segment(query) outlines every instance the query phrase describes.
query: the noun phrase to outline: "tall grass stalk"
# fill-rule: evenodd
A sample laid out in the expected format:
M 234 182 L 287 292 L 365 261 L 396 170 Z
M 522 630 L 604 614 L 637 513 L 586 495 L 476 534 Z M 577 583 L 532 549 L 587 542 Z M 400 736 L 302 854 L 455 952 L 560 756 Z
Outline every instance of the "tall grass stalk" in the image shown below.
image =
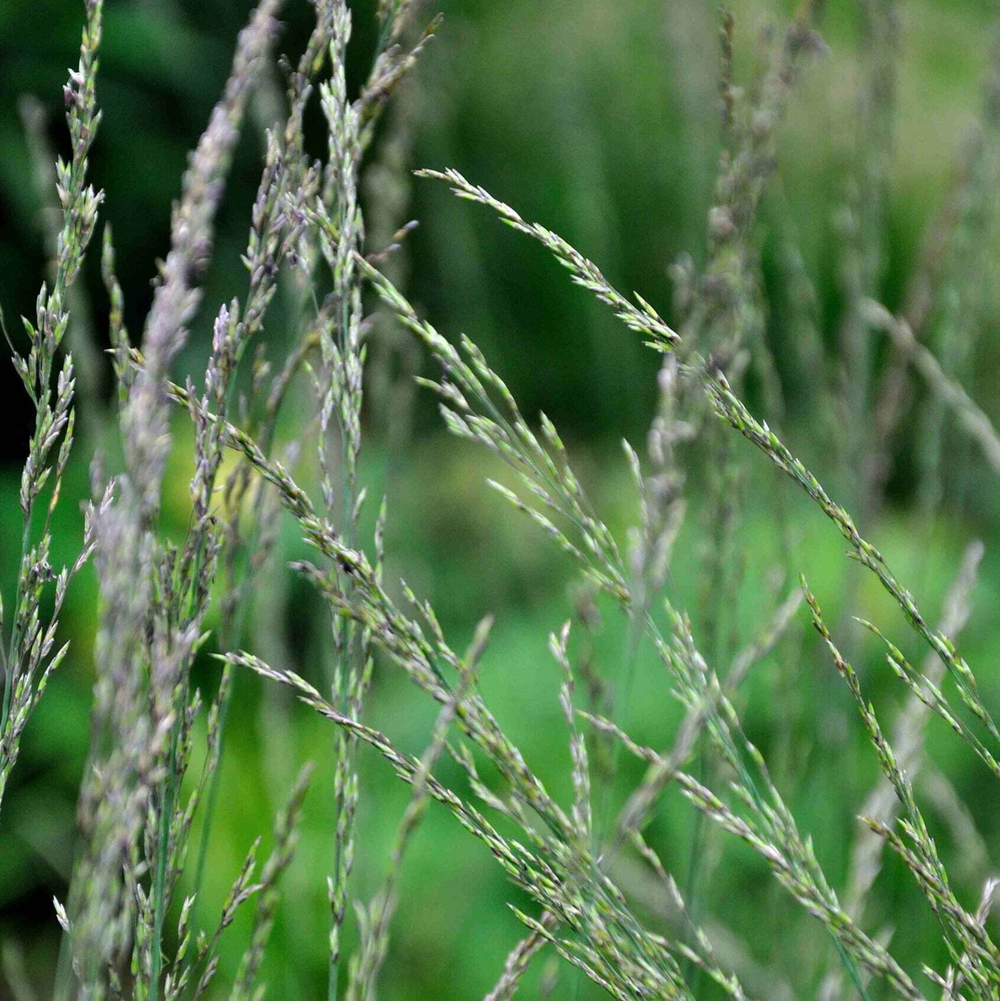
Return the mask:
M 10 771 L 16 761 L 22 733 L 52 674 L 68 652 L 66 645 L 53 653 L 56 631 L 69 583 L 94 551 L 93 512 L 88 513 L 81 552 L 74 564 L 56 573 L 50 565 L 51 525 L 74 438 L 76 375 L 71 355 L 65 351 L 53 388 L 54 371 L 69 322 L 69 296 L 95 228 L 103 193 L 86 183 L 88 155 L 102 117 L 96 106 L 96 81 L 103 12 L 102 0 L 88 0 L 78 68 L 71 71 L 64 92 L 72 152 L 69 163 L 60 158 L 56 164 L 56 193 L 61 209 L 61 224 L 56 238 L 52 284 L 43 284 L 37 299 L 35 321 L 22 320 L 30 345 L 26 358 L 15 346 L 0 309 L 0 325 L 12 353 L 14 366 L 34 408 L 34 427 L 20 483 L 19 501 L 23 526 L 15 603 L 7 643 L 3 649 L 3 609 L 0 603 L 0 652 L 3 674 L 3 698 L 0 707 L 0 804 Z M 41 599 L 47 584 L 55 581 L 55 605 L 46 625 L 41 622 Z M 49 496 L 40 535 L 35 539 L 38 504 L 48 484 Z

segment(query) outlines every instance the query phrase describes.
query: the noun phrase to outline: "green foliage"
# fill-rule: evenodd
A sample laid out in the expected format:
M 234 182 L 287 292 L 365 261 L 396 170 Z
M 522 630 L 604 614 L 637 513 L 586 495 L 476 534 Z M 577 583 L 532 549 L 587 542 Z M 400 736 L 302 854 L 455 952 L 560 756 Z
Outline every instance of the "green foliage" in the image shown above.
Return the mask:
M 84 264 L 100 213 L 165 175 L 150 156 L 147 180 L 119 175 L 95 138 L 102 116 L 128 118 L 97 53 L 151 85 L 201 93 L 183 66 L 228 22 L 186 21 L 184 52 L 156 28 L 184 16 L 168 2 L 111 9 L 87 0 L 80 59 L 64 91 L 70 155 L 53 160 L 40 104 L 22 106 L 50 270 L 22 339 L 3 326 L 30 413 L 29 445 L 4 493 L 18 516 L 2 634 L 0 737 L 0 973 L 16 997 L 163 999 L 323 995 L 334 998 L 554 995 L 676 999 L 820 997 L 997 999 L 1000 956 L 991 933 L 994 780 L 1000 777 L 993 636 L 972 611 L 1000 601 L 971 528 L 991 532 L 1000 441 L 982 385 L 1000 174 L 1000 35 L 982 70 L 981 96 L 938 209 L 906 210 L 903 227 L 925 225 L 918 252 L 904 250 L 894 198 L 910 189 L 908 45 L 928 46 L 921 17 L 967 33 L 968 12 L 864 0 L 852 36 L 843 4 L 804 3 L 754 38 L 755 3 L 711 18 L 692 4 L 657 11 L 678 57 L 663 123 L 645 8 L 585 2 L 568 12 L 465 4 L 469 21 L 454 34 L 419 1 L 263 0 L 237 35 L 230 73 L 184 168 L 151 298 L 133 288 L 135 228 L 105 225 L 100 268 Z M 512 69 L 559 43 L 596 58 L 564 64 L 571 96 L 545 90 L 513 121 L 504 155 L 481 136 L 467 151 L 445 123 L 505 118 L 495 94 L 527 96 Z M 503 244 L 507 275 L 491 273 L 499 239 L 434 195 L 438 179 L 548 251 L 584 292 L 564 294 L 548 262 Z M 408 170 L 448 152 L 583 236 L 593 257 L 452 168 Z M 641 166 L 646 185 L 631 187 L 643 225 L 616 227 L 600 179 Z M 817 91 L 851 63 L 851 93 L 821 103 L 850 136 L 816 136 Z M 542 130 L 571 184 L 555 199 L 532 172 Z M 550 367 L 555 406 L 533 419 L 536 390 L 516 367 Z M 433 432 L 412 386 L 430 390 L 450 437 Z M 624 45 L 632 78 L 604 94 L 616 46 Z M 549 301 L 521 333 L 526 286 L 536 281 Z M 33 936 L 30 893 L 44 886 L 56 899 Z M 445 337 L 437 318 L 469 317 L 475 336 Z M 515 19 L 530 47 L 492 47 Z M 231 232 L 245 193 L 250 235 Z M 200 337 L 202 301 L 212 302 L 211 338 Z M 39 46 L 15 7 L 0 14 Z M 65 511 L 86 494 L 91 482 L 81 527 Z M 673 295 L 656 292 L 667 255 Z M 619 272 L 651 292 L 619 292 Z

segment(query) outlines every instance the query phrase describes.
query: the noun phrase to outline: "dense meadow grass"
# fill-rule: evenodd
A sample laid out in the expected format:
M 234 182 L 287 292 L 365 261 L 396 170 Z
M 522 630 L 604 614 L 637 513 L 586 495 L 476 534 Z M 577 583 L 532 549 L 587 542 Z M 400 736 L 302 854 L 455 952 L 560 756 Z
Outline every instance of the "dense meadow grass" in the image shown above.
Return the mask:
M 484 998 L 1000 998 L 994 917 L 1000 688 L 995 610 L 1000 606 L 997 357 L 1000 143 L 1000 23 L 992 6 L 871 0 L 800 3 L 491 3 L 422 0 L 238 2 L 0 2 L 0 300 L 14 364 L 1 385 L 17 405 L 0 450 L 3 708 L 0 717 L 0 998 L 253 998 Z

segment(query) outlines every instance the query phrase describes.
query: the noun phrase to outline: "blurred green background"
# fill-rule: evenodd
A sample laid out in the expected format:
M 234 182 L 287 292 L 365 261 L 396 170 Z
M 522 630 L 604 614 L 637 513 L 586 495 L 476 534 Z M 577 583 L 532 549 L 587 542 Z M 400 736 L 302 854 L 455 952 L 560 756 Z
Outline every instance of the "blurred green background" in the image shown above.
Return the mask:
M 716 13 L 700 0 L 439 0 L 446 19 L 405 96 L 412 166 L 454 167 L 589 254 L 618 287 L 639 290 L 670 317 L 669 264 L 684 250 L 701 262 L 719 146 Z M 530 415 L 543 407 L 560 429 L 598 509 L 621 541 L 638 512 L 619 438 L 641 445 L 655 405 L 657 359 L 532 244 L 430 182 L 414 181 L 407 216 L 421 221 L 408 246 L 409 293 L 443 333 L 472 335 Z M 573 610 L 573 569 L 483 483 L 496 469 L 483 454 L 444 435 L 428 400 L 420 396 L 407 433 L 388 428 L 380 395 L 372 391 L 362 481 L 389 498 L 389 573 L 430 599 L 458 650 L 487 611 L 498 617 L 481 682 L 487 700 L 540 775 L 565 798 L 569 790 L 569 760 L 557 694 L 560 678 L 544 640 Z M 170 210 L 186 160 L 226 79 L 235 36 L 249 14 L 246 0 L 108 0 L 97 97 L 105 116 L 91 159 L 93 181 L 108 192 L 102 216 L 114 226 L 128 326 L 136 337 L 151 299 L 155 260 L 167 252 Z M 332 861 L 332 736 L 329 726 L 274 688 L 240 676 L 211 848 L 204 914 L 214 914 L 252 838 L 264 833 L 302 761 L 319 765 L 265 970 L 271 997 L 321 997 L 326 985 L 326 876 Z M 50 989 L 59 938 L 50 899 L 63 896 L 72 859 L 75 800 L 87 739 L 97 585 L 89 571 L 75 583 L 63 620 L 73 648 L 30 724 L 0 821 L 0 940 L 42 998 Z M 833 446 L 805 420 L 817 390 L 783 364 L 782 274 L 774 262 L 777 232 L 792 224 L 818 291 L 833 364 L 838 297 L 836 212 L 844 200 L 856 130 L 858 10 L 853 0 L 830 0 L 823 32 L 830 51 L 802 74 L 780 142 L 779 183 L 762 204 L 761 238 L 771 338 L 792 406 L 788 437 L 805 463 L 838 481 Z M 962 137 L 980 109 L 995 7 L 984 0 L 909 0 L 903 7 L 899 101 L 886 240 L 885 303 L 898 306 L 924 230 L 946 190 Z M 398 1000 L 482 997 L 523 930 L 504 903 L 523 903 L 482 846 L 433 807 L 407 856 L 380 996 Z M 749 734 L 775 762 L 778 783 L 837 887 L 856 831 L 854 815 L 876 776 L 876 761 L 827 659 L 806 636 L 803 651 L 767 658 L 743 696 Z M 43 102 L 52 149 L 65 149 L 60 86 L 77 57 L 82 5 L 68 0 L 0 0 L 0 297 L 8 320 L 31 312 L 45 268 L 41 194 L 18 107 L 26 93 Z M 988 544 L 974 614 L 961 645 L 992 705 L 1000 705 L 996 483 L 972 458 L 938 518 L 927 520 L 913 503 L 910 424 L 903 431 L 889 509 L 866 531 L 934 619 L 965 544 L 978 536 Z M 698 891 L 697 910 L 774 997 L 811 992 L 831 957 L 824 931 L 785 900 L 757 856 L 711 830 L 712 876 Z M 797 530 L 796 559 L 835 622 L 849 566 L 837 533 L 757 456 L 746 454 L 749 498 L 737 540 L 748 583 L 734 614 L 738 636 L 749 641 L 774 595 L 779 545 L 769 507 L 772 491 L 783 490 Z M 220 220 L 202 310 L 177 372 L 203 372 L 212 314 L 245 285 L 240 259 L 259 171 L 267 103 L 260 99 L 248 119 Z M 248 640 L 266 658 L 318 678 L 323 615 L 313 595 L 279 566 L 264 582 Z M 354 894 L 365 901 L 378 886 L 408 793 L 373 755 L 364 753 Z M 946 961 L 933 918 L 905 869 L 888 859 L 868 915 L 896 927 L 895 952 L 907 968 Z M 0 579 L 9 602 L 21 535 L 17 490 L 30 416 L 11 368 L 2 367 L 0 386 L 12 405 L 0 441 Z M 424 748 L 436 710 L 388 665 L 379 664 L 367 718 L 410 752 Z M 988 847 L 999 835 L 995 787 L 962 745 L 931 723 L 930 754 L 962 796 Z M 680 714 L 652 652 L 644 648 L 625 724 L 638 740 L 667 747 Z M 967 389 L 995 420 L 1000 420 L 997 288 L 990 288 Z M 699 513 L 700 478 L 693 476 L 688 521 L 676 550 L 672 585 L 697 620 L 699 569 L 710 527 Z M 686 873 L 695 817 L 677 792 L 668 790 L 649 835 L 670 869 Z M 57 560 L 73 557 L 94 438 L 83 433 L 56 528 Z M 737 0 L 738 76 L 750 75 L 760 31 L 792 9 L 778 0 Z M 973 900 L 993 858 L 978 858 L 930 811 L 963 899 Z M 168 525 L 184 524 L 191 465 L 190 433 L 178 424 L 164 507 Z M 866 579 L 855 606 L 915 658 L 923 653 L 886 597 Z M 857 652 L 870 695 L 889 719 L 904 694 L 865 639 Z M 608 608 L 594 653 L 602 671 L 614 678 L 626 644 L 622 621 Z M 360 81 L 375 41 L 372 3 L 357 3 L 350 79 Z M 309 4 L 287 0 L 280 49 L 296 57 L 310 28 Z M 96 253 L 89 254 L 84 282 L 93 329 L 103 336 L 107 315 Z M 226 934 L 220 992 L 244 948 L 245 920 Z M 267 329 L 267 355 L 280 359 L 288 343 L 280 302 Z M 655 925 L 658 905 L 644 882 L 625 870 L 620 876 Z M 563 972 L 555 997 L 591 996 L 590 989 Z M 283 522 L 283 553 L 304 552 L 293 526 Z M 523 996 L 536 997 L 544 959 L 532 967 Z M 622 791 L 641 774 L 625 761 Z M 200 680 L 213 691 L 215 669 L 205 664 Z

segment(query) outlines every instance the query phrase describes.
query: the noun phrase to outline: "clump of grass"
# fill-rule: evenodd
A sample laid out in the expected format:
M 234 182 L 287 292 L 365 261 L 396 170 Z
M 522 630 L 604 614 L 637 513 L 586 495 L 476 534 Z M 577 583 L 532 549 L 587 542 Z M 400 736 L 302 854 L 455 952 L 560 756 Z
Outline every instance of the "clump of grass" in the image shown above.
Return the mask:
M 369 76 L 352 99 L 346 77 L 353 14 L 344 0 L 313 0 L 315 27 L 288 78 L 284 122 L 270 131 L 245 254 L 246 292 L 215 310 L 211 351 L 202 384 L 172 382 L 172 368 L 201 302 L 197 279 L 211 256 L 216 216 L 249 99 L 275 44 L 279 0 L 263 0 L 239 38 L 229 80 L 184 173 L 150 313 L 137 347 L 126 332 L 110 230 L 104 230 L 103 272 L 111 303 L 109 338 L 118 390 L 105 421 L 123 443 L 122 469 L 109 479 L 97 468 L 79 559 L 56 576 L 49 565 L 50 522 L 73 439 L 74 364 L 63 348 L 69 291 L 94 231 L 102 195 L 86 185 L 87 155 L 100 119 L 94 91 L 103 4 L 88 0 L 80 65 L 66 89 L 73 160 L 56 168 L 62 216 L 52 288 L 42 287 L 26 356 L 11 348 L 37 417 L 20 490 L 24 529 L 16 606 L 5 650 L 0 745 L 0 800 L 27 721 L 67 648 L 54 649 L 59 615 L 71 578 L 93 553 L 101 588 L 90 748 L 79 799 L 79 841 L 67 900 L 55 908 L 67 940 L 56 989 L 60 997 L 199 998 L 216 989 L 222 936 L 253 897 L 252 929 L 229 996 L 256 999 L 283 873 L 291 866 L 311 769 L 303 768 L 274 824 L 274 849 L 258 873 L 259 839 L 247 848 L 215 924 L 203 929 L 199 903 L 214 813 L 222 808 L 220 767 L 237 667 L 282 685 L 332 724 L 334 824 L 330 833 L 328 997 L 373 1000 L 391 943 L 401 868 L 426 810 L 438 803 L 486 848 L 522 896 L 510 911 L 525 929 L 486 999 L 513 998 L 536 954 L 550 950 L 614 998 L 697 999 L 708 985 L 739 1001 L 752 996 L 706 926 L 700 889 L 711 874 L 706 832 L 696 825 L 686 879 L 671 872 L 647 835 L 659 802 L 671 785 L 704 817 L 757 852 L 790 899 L 831 935 L 838 966 L 822 971 L 821 996 L 840 997 L 847 981 L 865 999 L 877 980 L 893 995 L 921 1001 L 927 988 L 894 956 L 890 938 L 865 928 L 865 906 L 886 843 L 911 872 L 938 921 L 949 966 L 919 971 L 945 998 L 996 999 L 1000 990 L 1000 954 L 986 929 L 995 883 L 986 881 L 978 908 L 959 900 L 914 790 L 928 717 L 936 713 L 997 777 L 1000 732 L 955 639 L 966 619 L 981 547 L 971 547 L 937 629 L 849 513 L 785 443 L 782 379 L 767 340 L 757 216 L 775 167 L 778 129 L 806 57 L 823 53 L 813 7 L 764 40 L 761 68 L 745 89 L 734 83 L 734 19 L 722 15 L 722 156 L 706 228 L 704 268 L 678 263 L 677 321 L 669 322 L 644 296 L 619 293 L 601 268 L 550 229 L 525 217 L 456 170 L 419 170 L 543 245 L 579 284 L 660 355 L 659 400 L 644 453 L 623 442 L 639 515 L 625 546 L 600 515 L 555 424 L 542 413 L 535 428 L 479 347 L 465 335 L 457 348 L 421 315 L 386 272 L 410 226 L 398 226 L 387 246 L 369 247 L 359 187 L 381 114 L 436 30 L 436 19 L 420 28 L 416 2 L 378 3 L 378 43 Z M 581 598 L 580 629 L 566 622 L 547 637 L 561 682 L 571 801 L 563 805 L 487 704 L 477 683 L 493 619 L 486 615 L 465 652 L 451 644 L 431 604 L 408 586 L 385 581 L 387 504 L 382 500 L 370 545 L 361 530 L 367 495 L 360 471 L 369 340 L 390 321 L 411 332 L 442 373 L 417 382 L 437 395 L 446 429 L 505 463 L 516 486 L 490 485 L 541 529 L 628 626 L 617 690 L 597 674 L 576 637 L 594 620 L 594 597 Z M 738 564 L 739 526 L 747 490 L 740 437 L 806 493 L 848 544 L 850 557 L 871 573 L 929 652 L 921 671 L 871 623 L 909 697 L 890 739 L 804 578 L 771 607 L 746 646 L 729 624 L 746 570 Z M 838 892 L 743 720 L 740 687 L 756 664 L 789 639 L 804 594 L 814 626 L 855 704 L 883 777 L 870 799 L 846 891 Z M 912 366 L 997 469 L 1000 441 L 992 424 L 904 316 L 896 317 L 876 300 L 890 144 L 886 136 L 864 158 L 843 246 L 846 299 L 841 332 L 848 380 L 841 397 L 816 404 L 862 422 L 871 395 L 871 333 L 882 329 L 893 341 L 875 451 L 865 459 L 860 422 L 852 426 L 847 457 L 862 486 L 854 499 L 870 514 L 884 485 L 880 462 Z M 282 510 L 319 556 L 290 565 L 324 602 L 327 654 L 314 682 L 243 647 L 248 605 Z M 372 748 L 412 788 L 377 892 L 356 908 L 357 950 L 346 960 L 363 746 Z M 716 532 L 702 570 L 702 607 L 693 615 L 670 586 L 670 563 L 688 507 L 687 475 L 699 450 L 714 470 L 705 502 Z M 375 669 L 397 669 L 440 709 L 422 755 L 409 754 L 365 719 Z M 684 716 L 656 748 L 629 735 L 627 710 L 641 644 L 653 649 Z M 188 530 L 180 542 L 168 542 L 159 521 L 173 407 L 189 417 L 195 441 Z M 892 116 L 896 5 L 868 3 L 864 113 L 885 124 Z M 311 390 L 308 433 L 319 476 L 315 489 L 296 469 L 299 447 L 275 457 L 282 403 L 299 382 Z M 263 334 L 282 275 L 300 302 L 293 348 L 279 367 L 245 357 Z M 617 876 L 628 853 L 676 916 L 669 928 L 655 927 Z M 303 118 L 316 85 L 327 138 L 324 160 L 306 154 Z M 194 660 L 213 643 L 222 669 L 218 692 L 205 696 L 191 683 Z M 744 382 L 756 372 L 771 424 L 752 413 Z M 794 244 L 786 248 L 801 302 L 814 301 Z M 200 775 L 190 775 L 199 717 L 208 737 Z M 645 773 L 629 787 L 618 754 L 638 758 Z M 204 811 L 195 865 L 188 872 L 191 830 L 198 810 Z M 791 534 L 785 502 L 775 500 L 774 519 L 786 543 Z M 786 544 L 779 576 L 787 584 L 796 569 L 794 547 Z M 460 769 L 461 786 L 434 775 L 446 757 Z M 42 624 L 42 590 L 55 578 L 54 609 Z M 40 535 L 33 516 L 46 487 L 51 491 Z M 826 360 L 815 335 L 806 347 L 814 365 Z M 933 277 L 920 276 L 921 296 L 935 296 Z M 239 461 L 224 477 L 225 449 Z M 381 317 L 365 310 L 369 288 Z M 960 704 L 942 688 L 946 672 Z M 218 607 L 217 638 L 207 625 Z

